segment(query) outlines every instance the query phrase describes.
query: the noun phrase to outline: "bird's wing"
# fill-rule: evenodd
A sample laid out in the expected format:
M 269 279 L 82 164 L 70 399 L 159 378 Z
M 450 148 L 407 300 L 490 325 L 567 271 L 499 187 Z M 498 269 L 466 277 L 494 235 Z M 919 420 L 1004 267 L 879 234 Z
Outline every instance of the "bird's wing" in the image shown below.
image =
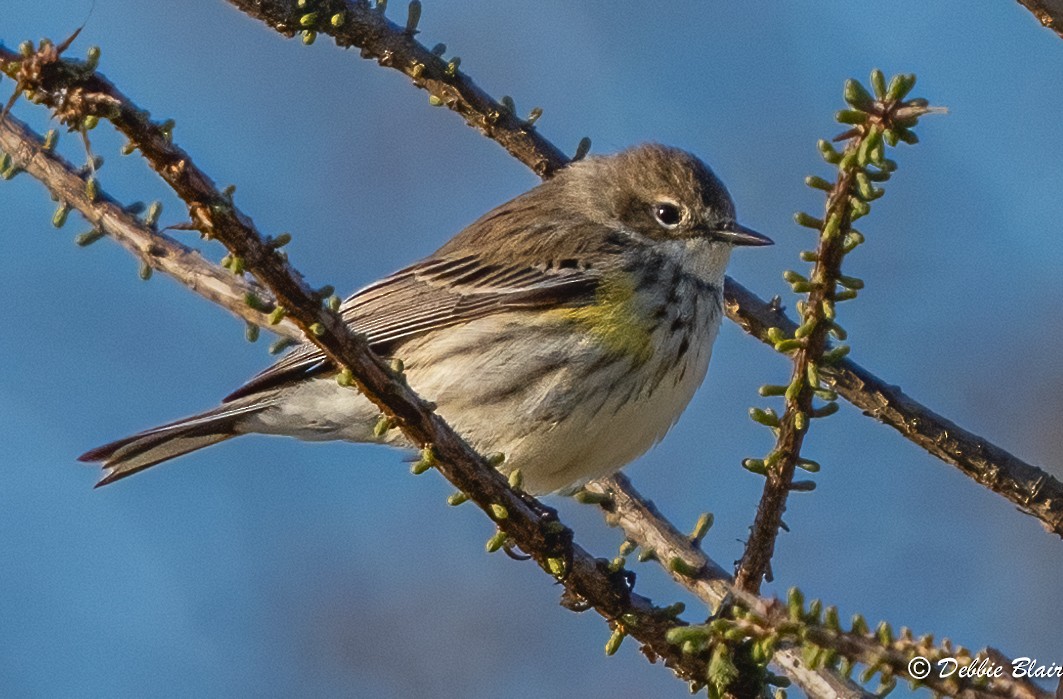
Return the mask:
M 339 311 L 356 332 L 365 334 L 372 349 L 385 357 L 405 340 L 442 328 L 457 325 L 503 311 L 526 310 L 585 305 L 593 301 L 601 278 L 598 271 L 582 267 L 570 259 L 535 266 L 488 261 L 477 254 L 429 258 L 397 272 L 361 290 L 346 300 Z M 317 347 L 308 343 L 299 346 L 225 398 L 226 402 L 328 370 L 330 363 Z

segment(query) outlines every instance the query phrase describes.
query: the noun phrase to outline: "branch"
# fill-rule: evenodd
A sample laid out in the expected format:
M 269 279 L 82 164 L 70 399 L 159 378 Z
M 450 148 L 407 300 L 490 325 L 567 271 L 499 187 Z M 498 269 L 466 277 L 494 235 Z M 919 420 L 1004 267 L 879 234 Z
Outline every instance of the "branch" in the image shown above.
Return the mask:
M 673 579 L 706 604 L 709 609 L 718 610 L 739 593 L 733 578 L 686 535 L 682 533 L 634 488 L 627 477 L 619 473 L 613 476 L 588 483 L 584 489 L 605 497 L 599 504 L 611 524 L 623 530 L 627 539 L 637 544 L 646 552 L 650 552 Z M 772 659 L 809 697 L 837 697 L 841 699 L 869 699 L 873 696 L 851 681 L 832 671 L 825 672 L 809 668 L 802 659 L 800 651 L 791 644 L 779 648 Z
M 1038 20 L 1045 27 L 1051 29 L 1059 36 L 1063 39 L 1063 0 L 1018 0 L 1018 2 L 1029 10 Z
M 603 497 L 600 505 L 610 523 L 622 528 L 626 537 L 658 561 L 671 577 L 719 614 L 709 625 L 725 622 L 725 628 L 738 628 L 746 637 L 779 639 L 772 658 L 809 696 L 853 699 L 874 696 L 847 678 L 847 673 L 832 668 L 840 656 L 867 666 L 862 682 L 870 681 L 872 674 L 879 674 L 887 687 L 894 676 L 925 684 L 938 692 L 958 697 L 1022 697 L 1028 699 L 1049 699 L 1049 695 L 1027 678 L 1016 679 L 1008 672 L 981 688 L 975 678 L 912 677 L 909 665 L 917 655 L 935 661 L 941 657 L 954 657 L 974 663 L 987 656 L 995 666 L 1008 664 L 998 652 L 986 651 L 972 657 L 963 647 L 954 647 L 947 641 L 936 647 L 929 636 L 917 640 L 905 629 L 895 638 L 887 625 L 880 625 L 872 635 L 861 618 L 853 623 L 852 630 L 844 631 L 837 622 L 837 610 L 828 610 L 823 619 L 815 601 L 806 608 L 795 591 L 789 605 L 755 596 L 737 587 L 733 579 L 699 548 L 699 537 L 683 535 L 638 493 L 623 473 L 588 483 L 585 489 Z M 735 624 L 718 611 L 732 603 L 752 612 L 752 617 L 736 616 Z M 685 627 L 673 634 L 691 638 L 698 627 Z
M 543 177 L 565 165 L 568 159 L 529 123 L 515 118 L 506 107 L 488 97 L 469 77 L 413 39 L 415 32 L 392 23 L 379 11 L 369 9 L 367 3 L 338 0 L 322 0 L 314 5 L 319 17 L 314 30 L 331 35 L 338 45 L 359 47 L 361 56 L 407 74 L 415 86 L 429 92 L 432 103 L 444 104 Z M 851 361 L 844 361 L 823 373 L 836 382 L 836 392 L 865 413 L 898 430 L 903 436 L 936 457 L 959 468 L 966 475 L 1019 506 L 1021 510 L 1039 519 L 1048 530 L 1063 538 L 1063 484 L 1044 471 L 1021 460 L 986 439 L 964 430 L 903 393 L 899 388 L 880 379 Z M 798 326 L 785 315 L 728 277 L 724 288 L 727 316 L 750 334 L 773 346 L 766 333 L 769 327 L 779 327 L 791 334 Z M 226 0 L 231 4 L 288 37 L 307 28 L 299 21 L 305 15 L 294 0 Z M 332 26 L 331 17 L 342 13 L 340 26 Z
M 11 157 L 9 166 L 25 172 L 43 183 L 56 199 L 75 209 L 98 230 L 108 235 L 130 252 L 144 264 L 167 274 L 202 296 L 248 322 L 294 339 L 302 339 L 302 332 L 288 320 L 271 326 L 268 313 L 274 309 L 267 292 L 257 283 L 232 274 L 205 260 L 199 252 L 151 228 L 94 185 L 88 185 L 88 180 L 67 161 L 45 146 L 45 142 L 9 113 L 0 124 L 0 149 Z M 246 302 L 249 295 L 263 300 L 254 307 Z

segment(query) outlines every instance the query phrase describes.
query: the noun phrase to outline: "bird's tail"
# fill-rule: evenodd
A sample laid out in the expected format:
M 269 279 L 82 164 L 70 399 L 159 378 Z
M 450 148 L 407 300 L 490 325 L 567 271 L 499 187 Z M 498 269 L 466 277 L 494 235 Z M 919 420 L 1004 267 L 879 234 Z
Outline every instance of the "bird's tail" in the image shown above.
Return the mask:
M 126 437 L 93 449 L 79 456 L 78 460 L 84 462 L 101 462 L 105 474 L 95 487 L 103 486 L 159 463 L 228 439 L 241 433 L 237 428 L 241 418 L 269 407 L 272 403 L 258 394 L 218 406 L 211 410 Z

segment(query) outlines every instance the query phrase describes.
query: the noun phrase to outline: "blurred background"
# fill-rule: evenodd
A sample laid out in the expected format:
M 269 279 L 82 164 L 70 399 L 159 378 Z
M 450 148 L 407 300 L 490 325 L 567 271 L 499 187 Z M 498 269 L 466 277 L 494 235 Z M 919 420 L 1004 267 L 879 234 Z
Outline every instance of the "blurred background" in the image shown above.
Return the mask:
M 686 696 L 686 687 L 627 643 L 610 659 L 601 650 L 610 633 L 600 618 L 559 608 L 559 588 L 532 565 L 482 551 L 493 527 L 477 509 L 444 504 L 452 489 L 435 473 L 414 479 L 398 453 L 376 448 L 252 436 L 228 442 L 94 492 L 97 471 L 74 461 L 88 447 L 206 408 L 270 361 L 267 338 L 247 344 L 242 324 L 160 274 L 143 283 L 132 258 L 108 240 L 80 250 L 72 238 L 87 227 L 76 215 L 58 232 L 49 223 L 54 206 L 40 184 L 24 175 L 0 185 L 5 358 L 0 368 L 0 548 L 0 694 L 7 696 L 105 695 L 538 696 Z M 895 152 L 901 169 L 861 227 L 869 241 L 847 260 L 847 273 L 865 278 L 868 288 L 840 311 L 857 361 L 943 414 L 1058 476 L 1063 476 L 1063 274 L 1063 138 L 1063 43 L 1014 1 L 998 0 L 960 7 L 944 2 L 703 3 L 428 2 L 421 24 L 423 43 L 443 42 L 484 90 L 513 96 L 521 114 L 541 105 L 540 131 L 570 153 L 585 134 L 600 154 L 652 139 L 695 151 L 728 183 L 743 222 L 775 237 L 775 248 L 737 251 L 730 273 L 759 294 L 794 300 L 781 276 L 813 238 L 791 221 L 798 208 L 818 213 L 823 199 L 801 184 L 807 174 L 830 174 L 815 150 L 816 138 L 834 136 L 843 80 L 874 68 L 920 75 L 915 93 L 951 110 L 918 126 L 922 144 Z M 60 40 L 87 22 L 70 55 L 102 46 L 101 70 L 156 119 L 176 119 L 175 138 L 220 185 L 237 184 L 236 201 L 264 233 L 293 232 L 289 256 L 311 283 L 350 291 L 430 252 L 481 213 L 536 184 L 535 175 L 394 73 L 320 39 L 311 48 L 284 38 L 217 0 L 149 4 L 119 0 L 6 0 L 1 40 L 8 46 L 45 36 Z M 846 405 L 837 416 L 814 424 L 805 452 L 823 464 L 815 493 L 793 495 L 774 562 L 776 595 L 793 585 L 842 609 L 960 642 L 1063 665 L 1063 543 L 1007 503 Z M 666 441 L 626 470 L 637 486 L 683 529 L 708 509 L 717 521 L 704 546 L 725 567 L 738 557 L 763 484 L 739 462 L 767 452 L 771 434 L 745 417 L 760 384 L 785 381 L 789 363 L 726 322 L 705 385 Z M 105 123 L 92 133 L 103 188 L 123 201 L 162 199 L 164 226 L 185 220 L 183 209 L 136 156 L 120 157 L 121 140 Z M 553 497 L 579 541 L 601 556 L 612 556 L 622 538 L 591 508 Z M 705 613 L 649 564 L 642 564 L 637 589 L 661 604 L 688 601 L 688 620 Z M 20 102 L 14 114 L 47 129 L 45 111 Z M 60 150 L 83 163 L 78 138 L 63 135 Z

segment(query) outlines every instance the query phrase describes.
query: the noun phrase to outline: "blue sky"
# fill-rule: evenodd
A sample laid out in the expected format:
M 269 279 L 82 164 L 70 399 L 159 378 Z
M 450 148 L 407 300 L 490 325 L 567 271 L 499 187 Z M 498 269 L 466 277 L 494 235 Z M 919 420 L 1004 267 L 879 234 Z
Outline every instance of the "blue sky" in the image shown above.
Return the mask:
M 40 186 L 24 176 L 0 184 L 5 355 L 0 374 L 0 539 L 7 559 L 0 580 L 0 694 L 18 695 L 326 695 L 396 697 L 431 691 L 444 696 L 686 696 L 685 686 L 641 658 L 632 642 L 606 659 L 604 622 L 559 608 L 557 588 L 532 566 L 482 552 L 492 526 L 473 507 L 447 508 L 450 487 L 435 474 L 412 478 L 398 454 L 379 448 L 254 437 L 231 441 L 95 492 L 96 473 L 74 457 L 104 441 L 208 407 L 270 361 L 265 342 L 246 343 L 241 324 L 161 275 L 143 283 L 131 258 L 107 240 L 81 250 L 71 240 L 86 227 L 76 216 L 58 232 L 49 223 L 54 205 Z M 737 251 L 730 273 L 763 296 L 789 293 L 780 275 L 812 241 L 792 220 L 794 211 L 823 205 L 801 179 L 828 172 L 815 153 L 816 138 L 834 135 L 843 80 L 878 68 L 919 74 L 916 92 L 951 112 L 923 120 L 920 145 L 898 150 L 899 171 L 863 228 L 869 242 L 847 260 L 848 271 L 867 280 L 859 300 L 840 309 L 857 361 L 964 426 L 1061 476 L 1063 221 L 1062 42 L 1013 1 L 995 0 L 966 7 L 922 0 L 881 3 L 509 3 L 425 2 L 421 39 L 440 42 L 490 94 L 512 94 L 520 111 L 542 106 L 541 132 L 569 152 L 587 134 L 599 153 L 654 139 L 703 156 L 729 186 L 743 222 L 775 237 L 775 248 Z M 46 35 L 60 40 L 89 16 L 73 53 L 102 46 L 101 70 L 157 118 L 176 119 L 175 139 L 221 184 L 235 183 L 237 202 L 265 233 L 293 232 L 290 258 L 312 283 L 350 291 L 431 251 L 481 213 L 534 185 L 534 175 L 398 76 L 320 40 L 311 48 L 272 33 L 218 0 L 149 4 L 113 1 L 13 0 L 6 5 L 1 40 L 8 46 Z M 815 423 L 806 453 L 824 464 L 815 493 L 793 496 L 774 565 L 777 593 L 794 584 L 852 614 L 1062 664 L 1063 622 L 1057 591 L 1063 564 L 1062 543 L 1012 506 L 845 405 L 836 417 Z M 767 452 L 770 435 L 745 417 L 759 384 L 784 380 L 788 364 L 728 323 L 717 343 L 708 380 L 668 439 L 626 470 L 641 490 L 684 528 L 706 509 L 717 516 L 705 548 L 725 566 L 738 557 L 762 485 L 739 461 Z M 94 149 L 106 158 L 100 184 L 123 201 L 162 199 L 164 225 L 183 220 L 180 206 L 140 161 L 117 154 L 122 142 L 105 124 L 92 133 Z M 610 556 L 622 538 L 591 509 L 554 498 L 583 544 Z M 663 604 L 684 598 L 694 619 L 698 608 L 648 564 L 637 567 L 639 589 Z M 43 129 L 43 112 L 20 104 L 15 114 Z M 76 138 L 62 137 L 62 152 L 79 160 Z

